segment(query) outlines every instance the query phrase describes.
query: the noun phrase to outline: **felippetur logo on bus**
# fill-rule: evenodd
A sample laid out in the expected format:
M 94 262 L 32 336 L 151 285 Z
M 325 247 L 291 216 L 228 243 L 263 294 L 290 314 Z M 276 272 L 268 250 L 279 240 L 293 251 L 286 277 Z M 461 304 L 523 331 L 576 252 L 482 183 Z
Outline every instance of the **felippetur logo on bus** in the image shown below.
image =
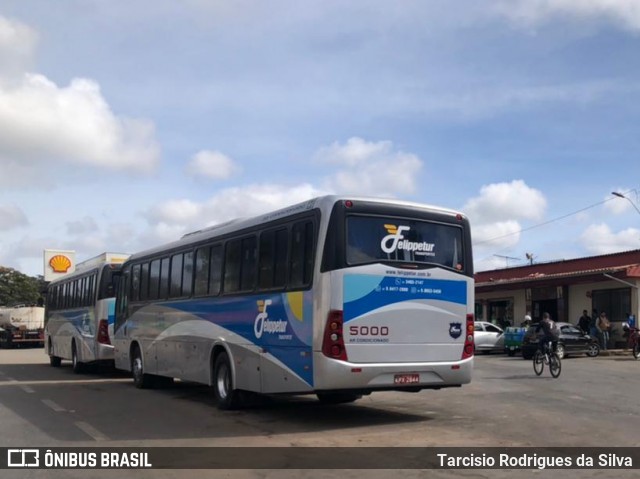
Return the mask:
M 397 250 L 403 250 L 412 251 L 418 254 L 423 255 L 434 256 L 435 243 L 419 242 L 415 242 L 404 239 L 403 233 L 411 230 L 410 226 L 399 226 L 388 224 L 383 225 L 389 234 L 382 239 L 381 244 L 381 248 L 385 253 L 390 254 Z
M 267 307 L 271 305 L 273 300 L 268 299 L 266 300 L 259 300 L 257 303 L 259 313 L 256 317 L 254 324 L 254 332 L 257 339 L 261 338 L 264 333 L 269 334 L 280 334 L 281 339 L 290 339 L 282 336 L 287 331 L 288 322 L 281 320 L 270 320 L 268 316 Z

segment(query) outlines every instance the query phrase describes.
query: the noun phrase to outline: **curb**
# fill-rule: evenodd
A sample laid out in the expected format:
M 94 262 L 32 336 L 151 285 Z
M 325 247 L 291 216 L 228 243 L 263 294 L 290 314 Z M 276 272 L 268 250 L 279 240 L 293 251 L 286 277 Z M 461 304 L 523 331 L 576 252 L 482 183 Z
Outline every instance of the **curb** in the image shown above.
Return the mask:
M 608 350 L 600 350 L 599 355 L 600 356 L 631 356 L 633 352 L 629 349 L 610 349 Z

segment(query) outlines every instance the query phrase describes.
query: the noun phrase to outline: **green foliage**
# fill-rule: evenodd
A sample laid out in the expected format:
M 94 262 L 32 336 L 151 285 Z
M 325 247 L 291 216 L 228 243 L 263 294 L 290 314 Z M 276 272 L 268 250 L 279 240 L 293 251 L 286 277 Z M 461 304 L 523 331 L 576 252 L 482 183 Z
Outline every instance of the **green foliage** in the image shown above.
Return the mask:
M 0 266 L 0 305 L 8 306 L 12 306 L 20 304 L 33 305 L 37 304 L 41 299 L 44 286 L 44 282 L 42 277 L 31 277 L 13 269 Z

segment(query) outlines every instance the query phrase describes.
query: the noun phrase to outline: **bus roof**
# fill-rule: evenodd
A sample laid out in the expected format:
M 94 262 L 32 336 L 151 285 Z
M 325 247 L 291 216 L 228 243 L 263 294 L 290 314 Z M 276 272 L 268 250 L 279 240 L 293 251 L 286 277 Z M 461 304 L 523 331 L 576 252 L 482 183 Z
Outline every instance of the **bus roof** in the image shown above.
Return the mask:
M 86 260 L 76 265 L 76 273 L 83 272 L 101 265 L 108 264 L 122 264 L 132 255 L 121 253 L 106 252 Z
M 335 202 L 348 200 L 359 202 L 376 203 L 427 209 L 436 212 L 454 215 L 461 212 L 454 210 L 431 205 L 394 199 L 359 196 L 335 195 L 327 195 L 318 197 L 277 210 L 265 213 L 252 217 L 235 219 L 188 233 L 184 235 L 178 240 L 168 243 L 133 254 L 129 259 L 136 259 L 157 253 L 162 251 L 175 249 L 216 236 L 220 236 L 250 227 L 318 208 L 324 211 L 331 211 Z

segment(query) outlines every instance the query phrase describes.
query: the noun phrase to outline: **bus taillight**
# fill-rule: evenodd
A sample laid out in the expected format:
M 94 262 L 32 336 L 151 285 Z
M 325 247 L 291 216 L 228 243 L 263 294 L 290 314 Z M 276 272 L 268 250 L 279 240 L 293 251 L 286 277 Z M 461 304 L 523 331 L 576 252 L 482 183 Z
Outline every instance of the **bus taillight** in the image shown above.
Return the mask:
M 474 354 L 474 318 L 473 314 L 468 314 L 466 317 L 466 332 L 464 345 L 462 357 L 461 359 L 466 359 L 472 357 Z
M 111 344 L 108 332 L 108 321 L 104 319 L 99 321 L 98 330 L 98 335 L 97 337 L 98 343 L 103 344 L 109 345 Z
M 340 310 L 333 310 L 329 312 L 324 334 L 322 350 L 324 355 L 330 358 L 343 360 L 347 360 L 347 356 L 343 336 L 343 312 Z

